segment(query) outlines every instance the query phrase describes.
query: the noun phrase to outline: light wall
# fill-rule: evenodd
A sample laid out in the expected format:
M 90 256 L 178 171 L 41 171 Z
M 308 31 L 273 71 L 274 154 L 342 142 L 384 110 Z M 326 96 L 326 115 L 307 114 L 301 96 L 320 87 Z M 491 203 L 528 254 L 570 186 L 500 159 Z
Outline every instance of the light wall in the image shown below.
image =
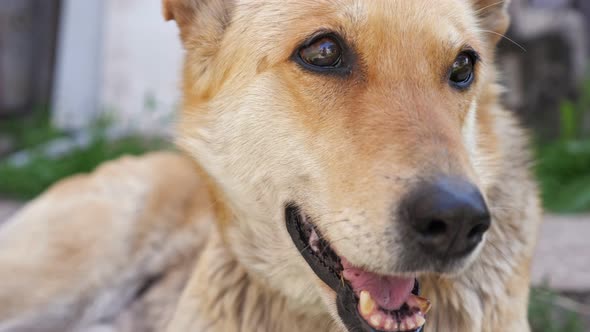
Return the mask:
M 179 98 L 178 88 L 179 76 L 182 60 L 182 51 L 175 22 L 164 22 L 161 12 L 161 0 L 64 0 L 57 63 L 57 80 L 53 104 L 54 118 L 59 127 L 70 129 L 81 129 L 87 127 L 98 115 L 107 114 L 113 117 L 118 125 L 128 129 L 158 134 L 169 130 Z

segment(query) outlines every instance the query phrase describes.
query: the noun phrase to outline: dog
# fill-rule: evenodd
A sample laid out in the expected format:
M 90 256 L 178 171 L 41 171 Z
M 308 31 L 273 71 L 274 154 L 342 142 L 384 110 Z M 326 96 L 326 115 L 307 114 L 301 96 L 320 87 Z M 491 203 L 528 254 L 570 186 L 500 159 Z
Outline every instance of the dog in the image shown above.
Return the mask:
M 537 188 L 531 175 L 527 138 L 512 114 L 502 107 L 494 59 L 495 46 L 508 28 L 507 1 L 489 0 L 266 0 L 262 1 L 200 0 L 163 0 L 164 17 L 177 23 L 186 54 L 183 72 L 183 102 L 177 130 L 177 143 L 184 153 L 159 153 L 107 163 L 90 175 L 81 175 L 57 184 L 0 228 L 0 331 L 274 331 L 366 331 L 530 331 L 527 319 L 529 272 L 541 215 Z

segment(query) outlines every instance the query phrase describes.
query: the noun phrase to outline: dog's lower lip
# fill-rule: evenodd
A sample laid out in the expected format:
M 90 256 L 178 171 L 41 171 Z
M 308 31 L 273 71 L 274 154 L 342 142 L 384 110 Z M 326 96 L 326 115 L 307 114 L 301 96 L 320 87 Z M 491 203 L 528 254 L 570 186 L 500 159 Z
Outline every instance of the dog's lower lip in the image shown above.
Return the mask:
M 427 300 L 419 297 L 419 285 L 416 279 L 412 290 L 404 305 L 395 310 L 387 310 L 380 307 L 367 307 L 367 299 L 373 299 L 365 292 L 355 291 L 343 274 L 344 269 L 342 259 L 331 248 L 311 223 L 306 220 L 307 218 L 296 205 L 288 205 L 285 210 L 285 217 L 288 230 L 297 248 L 318 277 L 337 293 L 338 312 L 343 322 L 350 331 L 364 331 L 368 332 L 389 331 L 412 332 L 421 331 L 425 322 L 424 317 L 430 306 Z M 410 303 L 416 307 L 410 307 L 407 303 Z

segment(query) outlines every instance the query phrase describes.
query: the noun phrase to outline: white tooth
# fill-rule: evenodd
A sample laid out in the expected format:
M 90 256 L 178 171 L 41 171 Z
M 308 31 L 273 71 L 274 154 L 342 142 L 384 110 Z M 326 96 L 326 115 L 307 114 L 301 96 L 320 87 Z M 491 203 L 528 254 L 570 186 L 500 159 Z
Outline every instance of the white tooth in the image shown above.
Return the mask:
M 412 294 L 407 300 L 406 302 L 411 308 L 414 307 L 418 308 L 423 314 L 426 314 L 431 308 L 431 304 L 429 300 L 425 298 L 418 296 Z
M 412 319 L 413 318 L 407 318 L 405 321 L 406 327 L 406 331 L 413 330 L 417 328 L 414 323 Z
M 415 315 L 415 320 L 414 318 L 417 327 L 419 327 L 423 326 L 426 322 L 425 318 L 420 315 Z
M 387 317 L 385 321 L 384 328 L 384 330 L 388 331 L 392 331 L 394 330 L 394 326 L 395 322 L 391 317 Z
M 372 326 L 376 328 L 380 328 L 381 327 L 382 319 L 383 318 L 380 313 L 377 312 L 371 316 L 369 321 Z
M 367 317 L 372 314 L 376 306 L 375 302 L 372 298 L 369 292 L 362 290 L 360 294 L 360 310 L 362 315 Z
M 410 330 L 410 329 L 407 324 L 406 321 L 402 321 L 399 325 L 398 330 L 401 331 L 406 331 Z
M 423 314 L 426 314 L 431 310 L 432 306 L 430 302 L 428 300 L 424 305 L 422 309 L 421 310 Z
M 320 252 L 318 244 L 319 242 L 319 237 L 314 229 L 312 232 L 309 241 L 311 247 L 314 252 Z

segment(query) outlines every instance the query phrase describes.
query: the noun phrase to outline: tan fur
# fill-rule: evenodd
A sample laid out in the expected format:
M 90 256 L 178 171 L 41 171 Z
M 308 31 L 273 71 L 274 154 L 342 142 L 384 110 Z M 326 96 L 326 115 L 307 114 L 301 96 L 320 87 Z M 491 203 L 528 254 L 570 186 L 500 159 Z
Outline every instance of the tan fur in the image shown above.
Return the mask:
M 173 281 L 156 283 L 149 293 L 132 304 L 133 310 L 120 316 L 110 314 L 111 327 L 122 331 L 133 330 L 133 321 L 156 306 L 159 318 L 143 320 L 145 329 L 162 330 L 159 323 L 173 317 L 167 332 L 186 331 L 344 331 L 334 305 L 335 294 L 318 279 L 295 248 L 285 228 L 283 205 L 294 200 L 309 214 L 336 251 L 353 263 L 380 274 L 396 274 L 403 242 L 390 213 L 418 181 L 441 175 L 463 176 L 479 186 L 490 208 L 494 220 L 484 242 L 473 255 L 445 273 L 417 271 L 426 296 L 434 303 L 425 331 L 529 331 L 526 315 L 530 263 L 541 213 L 536 188 L 529 173 L 526 138 L 510 114 L 500 106 L 494 61 L 494 46 L 508 26 L 506 3 L 493 0 L 301 0 L 295 1 L 163 0 L 164 16 L 177 22 L 186 51 L 183 86 L 184 98 L 177 138 L 179 146 L 198 163 L 198 167 L 175 155 L 149 156 L 139 160 L 115 162 L 89 177 L 69 180 L 46 193 L 0 231 L 0 259 L 0 276 L 26 275 L 0 288 L 0 331 L 11 331 L 10 324 L 32 325 L 46 319 L 69 321 L 68 327 L 91 326 L 97 315 L 76 321 L 77 311 L 90 307 L 102 294 L 138 286 L 152 270 Z M 305 71 L 291 60 L 292 52 L 310 35 L 321 29 L 336 31 L 357 51 L 358 61 L 348 78 L 322 76 Z M 445 83 L 444 74 L 461 48 L 468 44 L 480 53 L 482 60 L 477 67 L 477 81 L 469 91 L 456 92 Z M 181 277 L 191 266 L 191 257 L 198 260 L 172 317 L 170 303 L 185 280 Z M 40 233 L 44 250 L 30 252 Z M 215 216 L 215 226 L 209 230 L 205 221 Z M 36 293 L 25 291 L 31 284 L 40 287 Z
M 159 308 L 149 309 L 155 305 L 171 311 L 185 282 L 178 283 L 181 268 L 189 270 L 208 231 L 212 218 L 206 189 L 194 172 L 194 164 L 185 158 L 172 153 L 158 153 L 139 158 L 126 158 L 103 165 L 91 175 L 81 175 L 63 181 L 29 204 L 0 229 L 0 331 L 76 331 L 103 320 L 109 322 L 119 319 L 119 312 L 131 303 L 138 288 L 151 278 L 162 277 L 170 298 L 152 305 L 150 297 L 159 296 L 150 294 L 144 299 L 147 304 L 140 310 L 157 312 L 151 323 L 161 320 L 167 321 L 169 317 Z M 128 318 L 121 317 L 121 325 L 129 325 Z M 136 315 L 134 324 L 142 323 Z M 138 331 L 132 327 L 124 331 Z

